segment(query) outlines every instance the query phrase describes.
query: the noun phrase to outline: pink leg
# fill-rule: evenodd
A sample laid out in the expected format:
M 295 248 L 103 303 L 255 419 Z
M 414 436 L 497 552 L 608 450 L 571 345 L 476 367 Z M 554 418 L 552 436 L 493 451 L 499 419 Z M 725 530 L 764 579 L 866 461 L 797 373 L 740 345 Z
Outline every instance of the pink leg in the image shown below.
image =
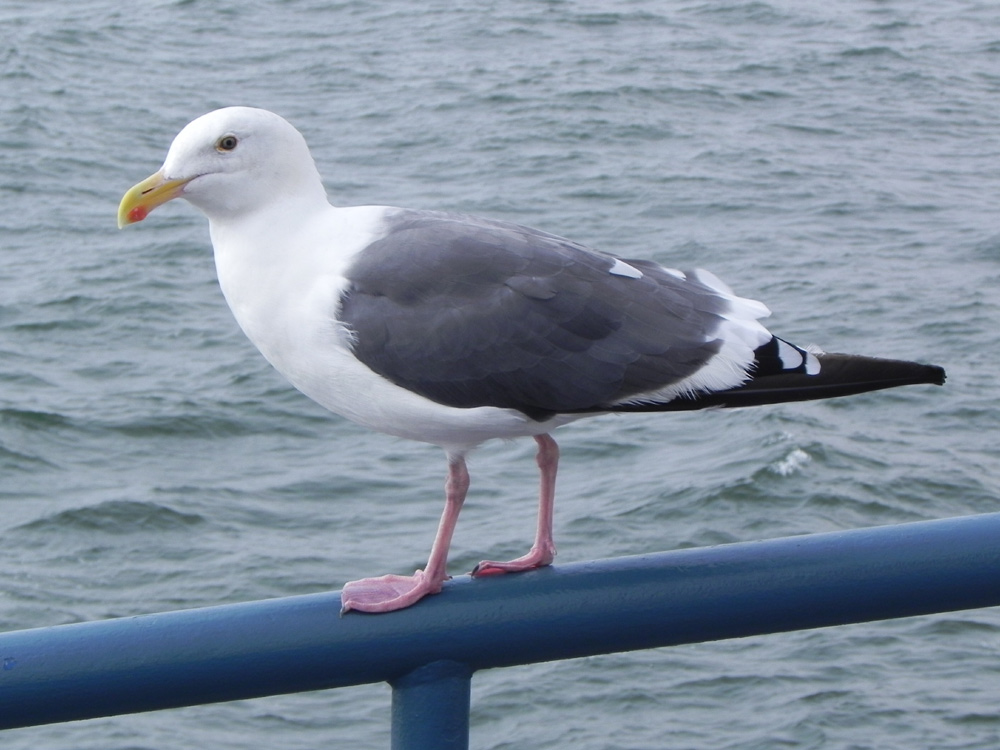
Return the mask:
M 446 485 L 446 503 L 427 565 L 425 570 L 417 570 L 413 576 L 388 575 L 349 582 L 343 587 L 341 615 L 351 610 L 375 613 L 388 612 L 408 607 L 427 595 L 439 593 L 444 582 L 448 577 L 446 568 L 448 552 L 457 521 L 469 487 L 469 476 L 464 456 L 449 456 L 449 473 Z
M 553 517 L 555 485 L 560 450 L 552 437 L 546 434 L 535 437 L 539 449 L 536 458 L 540 473 L 540 493 L 537 530 L 534 543 L 530 551 L 525 555 L 509 562 L 481 561 L 472 572 L 475 577 L 523 571 L 551 564 L 556 553 L 553 537 Z

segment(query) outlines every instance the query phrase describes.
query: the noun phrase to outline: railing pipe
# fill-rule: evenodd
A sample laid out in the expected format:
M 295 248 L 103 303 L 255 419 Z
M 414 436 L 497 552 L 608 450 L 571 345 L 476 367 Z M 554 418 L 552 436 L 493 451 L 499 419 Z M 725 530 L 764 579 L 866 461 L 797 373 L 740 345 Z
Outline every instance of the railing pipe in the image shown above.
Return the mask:
M 326 593 L 12 632 L 0 634 L 0 729 L 384 681 L 394 684 L 399 716 L 421 712 L 442 690 L 461 697 L 476 670 L 614 652 L 988 606 L 1000 605 L 1000 513 L 970 517 L 728 545 L 557 566 L 529 573 L 479 580 L 460 577 L 448 583 L 443 593 L 406 610 L 386 615 L 339 614 L 339 594 Z

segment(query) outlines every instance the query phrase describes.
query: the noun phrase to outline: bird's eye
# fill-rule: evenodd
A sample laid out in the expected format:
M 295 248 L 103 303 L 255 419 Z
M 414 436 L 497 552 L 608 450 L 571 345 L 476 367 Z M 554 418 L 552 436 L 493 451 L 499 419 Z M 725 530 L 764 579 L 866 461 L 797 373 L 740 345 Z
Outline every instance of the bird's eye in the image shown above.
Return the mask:
M 239 142 L 236 136 L 232 135 L 225 135 L 218 140 L 216 144 L 216 149 L 221 152 L 234 150 Z

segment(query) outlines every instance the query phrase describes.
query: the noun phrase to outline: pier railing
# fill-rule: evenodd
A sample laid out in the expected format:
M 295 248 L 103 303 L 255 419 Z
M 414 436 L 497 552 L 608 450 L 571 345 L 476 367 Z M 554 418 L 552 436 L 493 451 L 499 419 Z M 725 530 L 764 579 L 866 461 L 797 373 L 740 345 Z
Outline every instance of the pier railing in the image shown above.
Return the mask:
M 392 747 L 396 750 L 468 748 L 471 676 L 478 670 L 607 653 L 1000 605 L 1000 513 L 563 565 L 523 574 L 480 580 L 461 577 L 448 582 L 443 593 L 406 610 L 386 615 L 339 614 L 340 598 L 335 592 L 28 630 L 0 634 L 0 729 L 19 727 L 386 681 L 392 686 Z

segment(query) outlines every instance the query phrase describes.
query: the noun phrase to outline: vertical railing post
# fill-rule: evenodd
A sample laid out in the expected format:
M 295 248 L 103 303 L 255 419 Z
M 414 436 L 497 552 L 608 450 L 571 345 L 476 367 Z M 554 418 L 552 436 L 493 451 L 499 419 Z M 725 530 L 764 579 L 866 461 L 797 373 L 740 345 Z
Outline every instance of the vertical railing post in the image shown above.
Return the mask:
M 392 715 L 391 750 L 469 750 L 469 719 L 472 670 L 468 665 L 453 661 L 442 660 L 425 665 L 391 682 L 392 692 Z

